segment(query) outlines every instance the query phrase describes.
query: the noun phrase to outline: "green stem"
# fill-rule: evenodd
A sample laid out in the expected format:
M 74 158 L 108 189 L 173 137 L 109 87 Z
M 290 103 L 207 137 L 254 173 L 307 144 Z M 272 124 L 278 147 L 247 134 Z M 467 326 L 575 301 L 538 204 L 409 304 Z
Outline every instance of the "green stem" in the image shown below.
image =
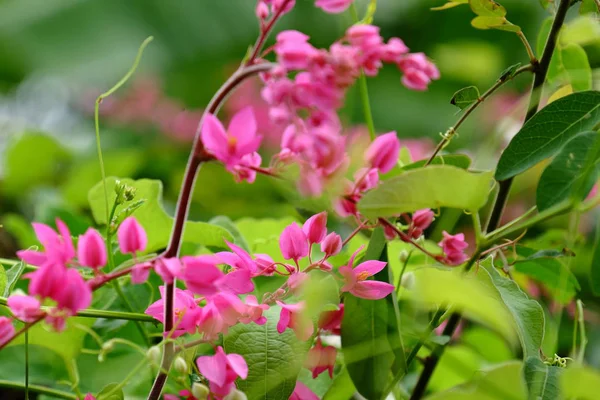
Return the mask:
M 86 309 L 78 311 L 77 316 L 81 317 L 98 318 L 126 320 L 145 322 L 156 322 L 156 320 L 150 316 L 145 314 L 139 313 L 135 313 L 115 311 L 92 309 Z M 0 305 L 7 306 L 7 299 L 3 297 L 0 297 Z M 48 307 L 42 306 L 40 310 L 44 311 L 48 310 L 53 307 Z
M 28 390 L 35 393 L 44 394 L 52 397 L 71 400 L 77 400 L 77 397 L 73 394 L 59 390 L 46 387 L 39 385 L 28 385 Z M 23 390 L 25 388 L 22 383 L 14 382 L 6 380 L 0 380 L 0 387 L 10 388 L 15 389 L 19 389 Z
M 363 110 L 364 117 L 366 122 L 370 137 L 371 140 L 375 140 L 376 134 L 369 97 L 367 80 L 363 70 L 361 70 L 361 74 L 359 78 L 359 89 Z M 359 19 L 355 4 L 353 2 L 350 7 L 350 12 L 352 16 L 354 23 L 359 23 Z
M 586 334 L 583 307 L 582 301 L 579 298 L 576 303 L 577 321 L 578 326 L 579 324 L 580 336 L 580 344 L 579 351 L 576 359 L 579 364 L 583 364 L 585 354 L 585 350 L 588 342 Z

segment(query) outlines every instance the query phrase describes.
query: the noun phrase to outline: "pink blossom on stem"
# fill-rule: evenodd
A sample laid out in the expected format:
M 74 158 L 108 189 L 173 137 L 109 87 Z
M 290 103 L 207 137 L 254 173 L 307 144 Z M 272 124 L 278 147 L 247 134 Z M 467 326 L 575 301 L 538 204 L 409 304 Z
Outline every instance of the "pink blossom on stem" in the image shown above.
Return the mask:
M 159 258 L 155 263 L 155 271 L 162 279 L 165 283 L 169 284 L 173 282 L 175 278 L 179 278 L 182 274 L 183 266 L 178 258 Z
M 355 0 L 316 0 L 315 6 L 321 8 L 326 12 L 335 14 L 344 12 L 350 5 Z
M 34 297 L 30 296 L 22 295 L 14 295 L 7 298 L 7 303 L 12 313 L 20 320 L 27 323 L 32 322 L 38 319 L 43 313 L 40 308 L 41 304 L 39 300 Z
M 62 289 L 54 299 L 57 303 L 57 308 L 69 311 L 71 315 L 75 315 L 80 310 L 90 306 L 92 298 L 92 291 L 76 269 L 68 269 L 64 275 L 62 283 Z
M 265 20 L 269 15 L 269 9 L 267 5 L 264 1 L 260 0 L 259 0 L 256 7 L 255 12 L 256 15 L 259 20 Z
M 176 327 L 172 337 L 178 337 L 185 333 L 194 333 L 196 330 L 196 321 L 200 313 L 200 309 L 196 303 L 191 291 L 175 288 L 174 299 L 173 326 Z M 164 309 L 165 287 L 161 286 L 159 290 L 162 298 L 150 305 L 144 312 L 164 324 Z
M 463 251 L 469 246 L 464 239 L 464 234 L 460 233 L 455 235 L 451 235 L 445 231 L 443 231 L 443 240 L 437 244 L 442 248 L 445 255 L 444 261 L 451 265 L 459 265 L 466 261 L 467 256 Z
M 143 263 L 141 264 L 137 264 L 132 268 L 131 273 L 131 283 L 136 284 L 140 284 L 146 282 L 149 276 L 150 270 L 152 269 L 152 265 L 149 263 Z
M 291 11 L 295 5 L 296 0 L 272 0 L 272 13 L 274 14 L 279 13 L 283 14 L 287 13 Z
M 295 388 L 292 394 L 288 400 L 319 400 L 319 397 L 300 381 L 297 381 Z
M 286 304 L 280 301 L 276 301 L 279 306 L 281 306 L 280 318 L 277 327 L 278 333 L 283 333 L 288 328 L 292 329 L 300 340 L 305 341 L 311 337 L 314 331 L 314 327 L 311 321 L 303 314 L 305 303 L 301 302 L 294 304 Z
M 273 259 L 267 254 L 254 254 L 255 260 L 254 260 L 257 266 L 259 275 L 268 276 L 272 276 L 276 270 L 276 266 Z
M 286 259 L 292 259 L 297 262 L 299 259 L 307 256 L 309 251 L 308 239 L 302 229 L 294 222 L 283 230 L 279 239 L 280 248 L 283 256 Z
M 210 383 L 210 391 L 219 396 L 225 396 L 231 392 L 235 387 L 235 381 L 238 377 L 242 379 L 246 379 L 248 375 L 248 367 L 243 357 L 237 354 L 226 354 L 221 346 L 218 346 L 214 356 L 202 356 L 197 359 L 196 363 L 200 372 Z
M 15 333 L 15 330 L 11 319 L 7 317 L 0 317 L 0 346 L 6 343 L 11 340 Z
M 228 170 L 233 171 L 235 167 L 240 165 L 244 166 L 242 160 L 246 155 L 250 155 L 257 151 L 262 140 L 261 136 L 257 134 L 257 127 L 255 118 L 251 107 L 246 107 L 239 111 L 232 118 L 226 131 L 224 127 L 217 117 L 211 114 L 206 114 L 204 120 L 201 133 L 202 142 L 206 150 L 212 154 L 225 165 Z M 245 162 L 252 164 L 252 160 L 245 159 Z
M 63 221 L 57 219 L 56 224 L 58 229 L 58 233 L 48 226 L 40 223 L 33 223 L 32 225 L 38 239 L 44 247 L 44 252 L 29 250 L 21 250 L 16 253 L 24 262 L 37 266 L 41 266 L 47 263 L 55 263 L 64 265 L 71 261 L 75 255 L 75 251 L 71 236 L 68 228 Z
M 312 216 L 308 219 L 307 219 L 302 228 L 302 230 L 305 234 L 310 244 L 319 243 L 322 241 L 327 233 L 327 212 L 322 212 Z
M 255 322 L 256 324 L 261 325 L 265 324 L 267 320 L 262 313 L 270 308 L 267 304 L 262 304 L 258 303 L 256 297 L 252 295 L 248 295 L 245 299 L 246 308 L 244 312 L 242 317 L 240 317 L 240 322 L 247 324 L 251 322 Z
M 84 234 L 79 237 L 77 248 L 77 256 L 80 264 L 94 269 L 100 268 L 106 265 L 107 261 L 107 256 L 106 247 L 103 239 L 99 232 L 94 229 L 89 228 Z
M 184 268 L 182 276 L 188 289 L 197 294 L 207 296 L 211 296 L 223 290 L 239 294 L 248 293 L 255 289 L 251 279 L 251 272 L 246 269 L 237 269 L 226 274 L 221 271 L 216 265 L 220 263 L 219 258 L 211 255 L 202 255 L 200 256 L 187 256 L 182 258 Z
M 365 161 L 373 168 L 378 169 L 380 173 L 387 173 L 397 164 L 400 150 L 400 144 L 395 131 L 393 131 L 377 137 L 368 148 L 365 153 Z
M 401 69 L 404 75 L 401 82 L 408 88 L 421 91 L 426 90 L 428 85 L 432 80 L 436 80 L 440 78 L 440 73 L 435 64 L 428 60 L 424 53 L 414 53 L 403 56 L 397 63 L 399 69 Z
M 433 221 L 435 214 L 431 209 L 423 209 L 414 212 L 412 216 L 412 225 L 419 228 L 423 230 L 427 229 Z
M 64 288 L 64 284 L 66 277 L 67 268 L 63 265 L 59 264 L 45 264 L 36 270 L 22 276 L 25 278 L 30 279 L 30 282 L 28 290 L 30 295 L 38 296 L 41 298 L 51 298 L 55 300 L 59 297 Z
M 278 58 L 279 63 L 287 70 L 298 70 L 307 68 L 309 64 L 310 59 L 316 54 L 317 50 L 310 44 L 308 42 L 309 37 L 303 33 L 293 30 L 287 30 L 281 32 L 277 35 L 274 50 Z
M 134 254 L 141 251 L 144 251 L 147 245 L 147 236 L 145 230 L 139 223 L 136 218 L 131 216 L 124 220 L 119 227 L 117 234 L 118 241 L 121 253 L 125 254 L 129 253 Z
M 91 393 L 87 393 L 85 397 L 84 396 L 84 400 L 96 400 L 96 396 L 95 398 Z
M 355 258 L 362 248 L 361 246 L 351 257 L 347 265 L 339 268 L 339 271 L 344 278 L 345 283 L 341 290 L 343 292 L 349 292 L 357 297 L 365 299 L 381 299 L 388 295 L 394 290 L 394 286 L 388 283 L 374 280 L 366 280 L 380 271 L 385 267 L 387 263 L 374 260 L 369 260 L 362 263 L 353 268 L 352 266 Z
M 325 258 L 328 258 L 332 256 L 336 255 L 341 251 L 342 247 L 342 240 L 340 236 L 335 232 L 331 232 L 325 237 L 321 243 L 321 251 L 325 254 Z
M 316 379 L 323 371 L 328 371 L 330 378 L 333 378 L 333 371 L 336 360 L 337 350 L 331 346 L 322 346 L 321 340 L 317 339 L 316 343 L 308 352 L 304 365 L 307 369 L 311 370 L 313 379 Z

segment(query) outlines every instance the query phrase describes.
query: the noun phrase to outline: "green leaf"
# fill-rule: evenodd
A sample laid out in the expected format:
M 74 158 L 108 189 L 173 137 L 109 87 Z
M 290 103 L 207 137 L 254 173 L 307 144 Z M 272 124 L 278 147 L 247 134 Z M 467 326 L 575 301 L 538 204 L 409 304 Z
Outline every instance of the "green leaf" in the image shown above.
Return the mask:
M 8 286 L 7 281 L 7 275 L 2 265 L 0 265 L 0 293 L 3 293 L 3 297 L 7 297 L 6 290 Z
M 475 86 L 469 86 L 459 90 L 459 91 L 455 92 L 450 102 L 451 104 L 456 106 L 462 110 L 479 100 L 480 94 L 479 89 Z
M 271 307 L 265 314 L 267 321 L 263 326 L 253 323 L 235 325 L 224 338 L 224 347 L 227 353 L 235 353 L 243 356 L 249 367 L 247 380 L 237 380 L 237 387 L 246 394 L 249 399 L 280 400 L 287 400 L 293 391 L 310 342 L 302 342 L 297 339 L 295 334 L 290 328 L 279 335 L 276 327 L 279 317 L 280 307 Z
M 432 7 L 431 10 L 437 11 L 439 10 L 443 10 L 455 7 L 463 4 L 467 4 L 469 0 L 451 0 L 453 1 L 448 1 L 448 2 L 441 6 L 436 7 Z
M 527 391 L 521 375 L 522 362 L 510 361 L 481 371 L 474 379 L 467 383 L 453 388 L 449 390 L 437 393 L 426 398 L 428 400 L 525 400 Z
M 426 208 L 450 207 L 475 211 L 484 206 L 487 200 L 491 179 L 491 172 L 481 173 L 472 173 L 453 166 L 435 166 L 408 171 L 394 178 L 385 181 L 375 189 L 367 193 L 358 204 L 359 211 L 367 217 L 385 217 Z
M 580 5 L 579 12 L 580 15 L 584 15 L 590 13 L 596 13 L 599 11 L 598 6 L 595 0 L 582 0 Z
M 597 164 L 600 159 L 600 134 L 595 132 L 584 132 L 570 139 L 541 175 L 536 192 L 536 202 L 539 210 L 543 211 L 570 198 L 580 201 L 587 195 L 597 180 L 598 170 Z
M 491 29 L 504 30 L 504 31 L 517 32 L 521 31 L 520 27 L 509 22 L 504 17 L 488 16 L 478 16 L 471 21 L 471 25 L 475 28 L 483 30 Z
M 5 272 L 6 284 L 3 291 L 0 289 L 0 293 L 3 293 L 3 297 L 8 297 L 12 292 L 18 281 L 23 273 L 25 269 L 25 264 L 22 262 L 18 262 L 12 266 Z M 0 287 L 2 287 L 1 281 L 2 277 L 0 275 Z
M 517 63 L 512 65 L 507 68 L 501 73 L 499 79 L 497 80 L 502 81 L 502 82 L 512 78 L 521 65 L 521 63 Z
M 593 292 L 595 296 L 600 296 L 600 224 L 596 225 L 595 241 L 590 272 L 590 285 Z
M 63 163 L 68 160 L 69 156 L 66 150 L 52 137 L 38 133 L 27 133 L 20 136 L 15 140 L 10 143 L 6 151 L 6 167 L 3 180 L 3 192 L 12 195 L 20 195 L 25 191 L 39 184 L 47 184 L 52 182 L 60 171 Z
M 391 313 L 390 304 L 387 299 L 373 300 L 360 299 L 347 294 L 344 299 L 344 314 L 341 329 L 342 350 L 346 367 L 357 391 L 363 396 L 370 399 L 378 399 L 382 397 L 384 389 L 388 381 L 388 375 L 395 363 L 403 366 L 405 362 L 403 355 L 396 317 Z M 365 256 L 361 261 L 370 260 L 380 260 L 387 257 L 385 238 L 381 229 L 377 229 L 374 233 L 367 249 Z M 388 281 L 387 270 L 383 276 L 382 270 L 374 279 Z
M 413 271 L 415 282 L 415 290 L 405 292 L 407 296 L 429 307 L 438 307 L 442 305 L 451 305 L 452 309 L 463 313 L 466 317 L 477 321 L 494 329 L 511 342 L 516 342 L 515 329 L 510 325 L 511 315 L 495 292 L 494 288 L 482 282 L 473 275 L 466 275 L 458 270 L 450 270 L 433 267 L 424 267 Z
M 135 211 L 134 215 L 146 231 L 148 238 L 147 252 L 152 252 L 165 247 L 169 239 L 173 222 L 173 218 L 167 214 L 162 205 L 162 181 L 148 179 L 134 180 L 126 178 L 118 180 L 137 189 L 135 200 L 145 199 L 145 203 Z M 224 240 L 233 240 L 232 235 L 224 228 L 209 223 L 188 221 L 185 225 L 183 241 L 212 247 L 225 248 Z M 100 182 L 88 192 L 88 198 L 93 216 L 98 224 L 106 224 L 106 213 L 103 184 Z M 107 177 L 107 186 L 109 193 L 109 206 L 114 203 L 116 196 L 114 189 L 117 178 L 113 177 Z M 117 214 L 127 207 L 128 203 L 117 206 Z
M 322 400 L 346 400 L 351 399 L 356 390 L 351 378 L 346 368 L 343 368 L 335 377 L 329 389 L 325 394 Z
M 234 240 L 234 244 L 239 246 L 248 252 L 251 252 L 248 245 L 247 241 L 238 229 L 234 222 L 230 218 L 226 216 L 217 216 L 213 218 L 207 223 L 214 225 L 219 226 L 225 229 L 230 233 Z
M 501 276 L 493 266 L 491 266 L 488 258 L 480 270 L 479 274 L 482 278 L 495 287 L 501 299 L 511 315 L 519 338 L 524 356 L 524 358 L 533 357 L 539 357 L 539 350 L 542 343 L 544 332 L 545 318 L 543 310 L 538 302 L 529 298 L 518 286 L 515 282 L 507 278 Z
M 119 384 L 117 383 L 113 383 L 104 387 L 96 396 L 97 400 L 124 400 L 124 395 L 122 389 L 118 388 Z
M 598 397 L 598 389 L 600 386 L 600 373 L 597 371 L 589 367 L 575 365 L 564 370 L 560 377 L 561 390 L 564 398 L 568 399 L 589 400 L 596 400 Z
M 567 85 L 571 85 L 574 91 L 583 91 L 592 89 L 592 72 L 586 52 L 579 44 L 573 43 L 569 43 L 563 46 L 561 44 L 555 51 L 549 68 L 547 78 L 548 82 L 557 86 Z
M 539 162 L 557 153 L 567 141 L 581 132 L 592 129 L 600 120 L 600 92 L 594 91 L 576 92 L 561 98 L 546 106 L 527 122 L 512 140 L 502 154 L 497 167 L 495 178 L 500 181 L 508 179 L 530 168 Z
M 317 320 L 321 313 L 325 311 L 338 310 L 340 301 L 338 284 L 333 276 L 329 273 L 318 270 L 309 271 L 308 280 L 304 285 L 300 295 L 301 299 L 305 301 L 305 312 L 307 317 L 313 320 Z
M 506 14 L 506 9 L 499 4 L 491 0 L 469 0 L 469 4 L 473 12 L 479 16 L 498 17 L 504 17 Z
M 525 362 L 523 371 L 529 394 L 528 399 L 533 400 L 555 400 L 561 398 L 560 394 L 559 381 L 560 375 L 563 370 L 563 368 L 548 365 L 541 361 L 539 357 L 530 357 L 525 360 Z

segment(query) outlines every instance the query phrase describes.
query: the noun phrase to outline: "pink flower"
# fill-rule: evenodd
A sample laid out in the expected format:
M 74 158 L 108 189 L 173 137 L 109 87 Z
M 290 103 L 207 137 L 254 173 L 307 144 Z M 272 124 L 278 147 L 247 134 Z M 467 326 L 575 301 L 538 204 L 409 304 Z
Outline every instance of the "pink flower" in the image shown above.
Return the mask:
M 280 301 L 275 301 L 281 307 L 280 318 L 277 327 L 278 333 L 283 333 L 288 328 L 293 329 L 299 340 L 306 341 L 311 337 L 314 331 L 314 327 L 312 323 L 303 313 L 305 303 L 301 302 L 294 304 L 286 304 Z
M 345 283 L 341 290 L 343 292 L 349 292 L 357 297 L 365 299 L 381 299 L 388 295 L 394 290 L 394 286 L 388 283 L 374 280 L 367 280 L 369 277 L 374 275 L 383 269 L 388 263 L 374 260 L 365 261 L 354 268 L 352 267 L 355 257 L 362 248 L 361 246 L 351 257 L 347 265 L 339 268 L 339 272 L 344 276 Z
M 214 356 L 202 356 L 197 359 L 196 363 L 200 372 L 210 383 L 210 391 L 219 396 L 226 396 L 231 390 L 235 388 L 235 381 L 238 377 L 242 379 L 246 379 L 248 375 L 248 367 L 243 357 L 237 354 L 226 354 L 221 346 L 218 346 Z
M 269 310 L 269 306 L 266 304 L 258 304 L 256 297 L 252 295 L 248 295 L 245 299 L 246 307 L 242 317 L 240 317 L 240 322 L 247 324 L 251 322 L 254 322 L 259 325 L 263 325 L 268 320 L 263 315 L 263 311 Z
M 133 254 L 142 251 L 144 251 L 147 245 L 147 236 L 144 229 L 134 217 L 127 217 L 121 224 L 117 232 L 118 241 L 121 253 L 125 254 L 129 253 Z
M 278 13 L 283 14 L 287 13 L 293 9 L 296 0 L 272 0 L 272 11 L 274 14 Z
M 75 255 L 75 251 L 70 233 L 68 228 L 63 221 L 57 219 L 56 224 L 58 229 L 58 233 L 48 226 L 40 223 L 33 223 L 32 225 L 38 239 L 44 247 L 44 252 L 29 250 L 21 250 L 16 253 L 24 262 L 37 266 L 41 266 L 48 263 L 65 264 L 71 261 Z
M 413 90 L 420 91 L 426 91 L 431 80 L 430 80 L 426 73 L 420 70 L 414 69 L 407 69 L 401 79 L 402 84 L 408 88 Z
M 196 330 L 196 321 L 200 313 L 200 309 L 196 303 L 192 293 L 175 287 L 174 300 L 173 327 L 176 327 L 172 337 L 178 337 L 185 333 L 194 333 Z M 150 305 L 144 312 L 164 324 L 164 308 L 165 286 L 160 286 L 159 290 L 162 298 Z
M 11 319 L 7 317 L 0 317 L 0 347 L 6 343 L 11 340 L 15 333 L 15 330 Z
M 265 20 L 269 15 L 269 9 L 267 5 L 264 1 L 260 0 L 259 0 L 256 7 L 255 12 L 256 15 L 259 20 Z
M 387 173 L 397 164 L 400 150 L 400 144 L 395 131 L 393 131 L 377 137 L 369 146 L 365 154 L 365 159 L 370 166 L 377 169 L 382 173 Z
M 138 264 L 133 267 L 131 273 L 131 283 L 136 284 L 140 284 L 146 282 L 149 276 L 150 270 L 152 269 L 152 265 L 149 263 L 141 263 L 143 264 Z
M 339 308 L 338 310 L 323 312 L 320 317 L 318 323 L 318 328 L 325 331 L 329 331 L 335 334 L 339 334 L 344 313 L 344 305 L 339 303 Z
M 439 79 L 440 73 L 435 64 L 428 60 L 424 53 L 414 53 L 403 56 L 397 63 L 398 67 L 402 70 L 404 75 L 401 82 L 407 87 L 414 90 L 426 90 L 429 83 L 433 80 Z
M 224 292 L 207 299 L 207 304 L 201 309 L 201 313 L 197 319 L 196 323 L 198 330 L 204 334 L 204 338 L 208 340 L 213 340 L 217 338 L 219 334 L 226 334 L 229 328 L 237 323 L 239 319 L 243 317 L 247 309 L 244 303 L 236 296 L 230 293 Z
M 244 156 L 252 154 L 258 150 L 262 139 L 261 135 L 257 135 L 257 127 L 255 118 L 251 107 L 246 107 L 239 111 L 232 118 L 226 131 L 224 127 L 220 121 L 213 114 L 206 114 L 201 133 L 201 138 L 206 150 L 212 154 L 225 165 L 227 169 L 233 171 L 236 166 L 241 164 Z
M 423 209 L 414 212 L 412 216 L 412 225 L 423 230 L 427 229 L 433 221 L 435 214 L 431 209 Z
M 252 183 L 255 181 L 257 173 L 256 169 L 259 168 L 262 162 L 262 158 L 258 153 L 254 152 L 254 153 L 244 155 L 241 159 L 239 163 L 233 167 L 231 171 L 234 175 L 236 182 L 245 182 Z
M 281 251 L 284 259 L 293 259 L 296 263 L 301 258 L 306 257 L 309 251 L 308 240 L 305 234 L 299 226 L 295 222 L 285 228 L 281 234 L 279 241 Z
M 181 276 L 183 267 L 182 264 L 178 258 L 159 258 L 156 262 L 154 267 L 155 271 L 162 279 L 165 283 L 169 284 L 173 282 L 175 278 L 179 278 Z
M 248 293 L 254 290 L 254 285 L 251 280 L 252 273 L 247 269 L 238 269 L 225 274 L 216 266 L 219 262 L 219 257 L 208 255 L 195 256 L 197 257 L 188 256 L 181 258 L 184 266 L 183 278 L 189 290 L 197 294 L 207 296 L 211 296 L 223 290 L 239 294 Z
M 321 212 L 310 217 L 303 225 L 302 230 L 306 236 L 310 244 L 319 243 L 322 241 L 327 233 L 327 212 Z
M 216 257 L 222 262 L 234 268 L 239 269 L 246 270 L 250 272 L 253 276 L 257 274 L 258 270 L 256 263 L 246 251 L 240 247 L 236 245 L 225 240 L 225 242 L 232 251 L 233 252 L 222 252 L 216 253 Z
M 323 372 L 327 370 L 331 379 L 333 376 L 333 370 L 336 362 L 337 350 L 331 346 L 323 346 L 319 338 L 316 342 L 315 346 L 310 349 L 307 355 L 304 366 L 308 369 L 312 371 L 312 376 L 314 380 Z
M 258 274 L 265 276 L 272 276 L 276 270 L 276 266 L 273 259 L 267 254 L 254 254 L 255 258 L 255 262 L 259 271 Z
M 390 38 L 387 44 L 383 46 L 381 56 L 383 61 L 388 62 L 394 63 L 398 63 L 401 59 L 404 54 L 408 53 L 409 49 L 401 39 L 397 38 Z
M 39 300 L 34 297 L 30 296 L 22 295 L 13 295 L 8 298 L 7 301 L 9 307 L 12 313 L 20 320 L 24 322 L 33 322 L 43 315 L 43 313 L 40 308 L 41 306 Z
M 319 397 L 300 381 L 297 381 L 295 388 L 292 394 L 288 400 L 319 400 Z
M 293 30 L 287 30 L 281 32 L 277 35 L 274 50 L 278 57 L 278 61 L 286 70 L 298 70 L 307 68 L 311 59 L 318 51 L 310 44 L 308 42 L 309 37 L 303 33 Z
M 89 228 L 86 233 L 80 236 L 77 247 L 77 254 L 79 262 L 82 266 L 86 266 L 95 269 L 105 266 L 107 261 L 106 247 L 103 238 L 95 229 Z
M 57 303 L 57 307 L 63 310 L 67 310 L 71 315 L 75 315 L 80 310 L 90 306 L 92 298 L 92 291 L 76 269 L 67 269 L 64 275 L 61 284 L 62 287 L 57 296 L 53 298 Z
M 463 252 L 468 246 L 464 239 L 464 234 L 460 233 L 455 235 L 451 235 L 445 231 L 443 231 L 443 240 L 437 244 L 442 248 L 445 255 L 444 261 L 451 265 L 459 265 L 466 261 L 467 255 Z
M 58 264 L 45 264 L 36 270 L 30 273 L 24 275 L 24 278 L 30 279 L 30 282 L 28 290 L 30 295 L 38 296 L 41 298 L 48 298 L 57 299 L 64 288 L 64 283 L 66 279 L 66 273 L 67 269 L 64 265 Z
M 335 232 L 331 232 L 325 237 L 321 243 L 321 251 L 325 254 L 325 258 L 328 258 L 332 256 L 336 255 L 341 251 L 342 247 L 342 240 L 340 236 Z
M 379 27 L 367 24 L 356 24 L 358 25 L 353 25 L 346 30 L 346 37 L 352 46 L 357 47 L 364 51 L 369 51 L 370 49 L 377 48 L 383 41 L 379 33 Z
M 315 6 L 320 8 L 329 13 L 340 13 L 345 11 L 350 5 L 354 0 L 316 0 Z
M 91 393 L 87 393 L 85 397 L 84 396 L 84 400 L 96 400 L 96 396 L 95 398 Z

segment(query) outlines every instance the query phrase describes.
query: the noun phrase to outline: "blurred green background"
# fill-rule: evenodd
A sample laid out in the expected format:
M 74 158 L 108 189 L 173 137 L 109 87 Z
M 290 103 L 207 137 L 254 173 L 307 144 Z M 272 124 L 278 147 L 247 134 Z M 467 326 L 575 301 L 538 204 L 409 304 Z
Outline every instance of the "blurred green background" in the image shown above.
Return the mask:
M 83 233 L 92 222 L 87 196 L 88 190 L 100 180 L 93 125 L 93 103 L 96 96 L 111 87 L 128 70 L 143 39 L 154 36 L 133 79 L 101 106 L 101 137 L 108 176 L 161 179 L 164 186 L 164 204 L 169 213 L 173 210 L 190 146 L 189 141 L 203 107 L 235 68 L 258 33 L 253 0 L 0 0 L 0 215 L 4 229 L 0 230 L 0 257 L 13 258 L 16 250 L 36 243 L 28 224 L 32 220 L 50 223 L 58 216 L 67 222 L 74 235 Z M 424 52 L 440 67 L 442 79 L 433 83 L 427 92 L 411 92 L 400 84 L 400 74 L 393 65 L 385 67 L 378 77 L 369 79 L 369 90 L 376 129 L 380 132 L 396 130 L 402 139 L 425 139 L 424 148 L 431 148 L 457 119 L 457 109 L 449 103 L 453 93 L 463 87 L 476 84 L 483 93 L 508 65 L 527 62 L 527 56 L 517 36 L 509 32 L 476 30 L 469 24 L 474 15 L 466 5 L 437 13 L 429 9 L 443 4 L 444 0 L 379 0 L 374 22 L 385 37 L 399 36 L 413 52 Z M 286 199 L 287 189 L 260 175 L 254 185 L 238 184 L 218 166 L 212 164 L 201 169 L 190 218 L 204 221 L 221 214 L 236 220 L 242 217 L 281 217 L 295 214 L 295 209 Z M 531 78 L 524 73 L 478 110 L 462 129 L 448 150 L 471 154 L 477 168 L 493 168 L 498 152 L 517 125 L 525 105 L 518 97 L 527 92 Z M 351 23 L 350 14 L 329 15 L 314 7 L 313 0 L 297 0 L 296 10 L 284 17 L 277 29 L 297 29 L 309 35 L 314 46 L 326 47 L 341 36 Z M 535 49 L 541 22 L 550 15 L 537 1 L 502 0 L 512 23 L 520 25 Z M 573 34 L 575 40 L 582 40 L 592 68 L 600 66 L 600 27 L 589 19 L 582 20 L 573 9 L 569 20 L 586 28 L 586 35 Z M 341 117 L 348 129 L 364 122 L 358 91 L 350 90 Z M 261 108 L 258 80 L 230 99 L 223 115 L 250 103 Z M 527 176 L 518 180 L 515 192 L 520 211 L 533 203 L 534 180 Z M 21 376 L 19 359 L 8 365 L 3 361 L 0 378 L 9 379 Z M 114 366 L 106 362 L 99 373 L 115 375 L 115 381 L 129 362 L 113 360 Z M 468 336 L 479 344 L 499 340 L 488 332 L 475 330 Z M 590 344 L 589 361 L 600 364 L 600 350 Z M 45 377 L 51 381 L 65 375 L 59 368 Z M 96 358 L 92 356 L 80 360 L 80 370 Z M 502 354 L 492 354 L 492 358 L 505 359 L 504 347 L 498 345 Z M 125 352 L 122 357 L 136 359 L 135 352 Z M 364 10 L 367 1 L 357 1 L 359 11 Z M 106 332 L 116 332 L 118 327 L 105 325 Z M 82 376 L 85 388 L 94 378 Z M 135 333 L 131 323 L 125 328 Z

